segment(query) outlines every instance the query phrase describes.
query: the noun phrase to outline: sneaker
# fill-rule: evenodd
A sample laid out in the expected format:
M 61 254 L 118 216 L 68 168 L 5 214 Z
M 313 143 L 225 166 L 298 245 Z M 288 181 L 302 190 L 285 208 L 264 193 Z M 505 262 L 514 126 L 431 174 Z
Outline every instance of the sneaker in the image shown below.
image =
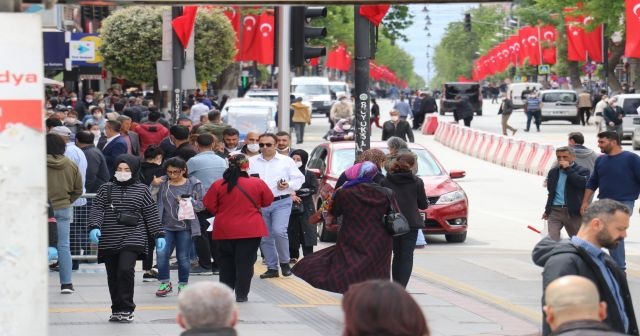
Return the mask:
M 262 279 L 271 278 L 275 278 L 279 277 L 279 273 L 278 270 L 276 270 L 268 269 L 265 273 L 261 274 L 260 277 Z
M 179 283 L 178 286 L 178 294 L 183 290 L 186 288 L 187 284 L 185 283 Z
M 75 292 L 75 291 L 72 284 L 62 284 L 61 287 L 61 294 L 71 294 Z
M 156 292 L 156 296 L 161 297 L 165 297 L 170 293 L 172 292 L 172 286 L 171 282 L 167 283 L 161 283 L 157 291 Z
M 240 303 L 245 302 L 249 301 L 247 300 L 249 299 L 245 296 L 237 296 L 236 298 L 236 302 Z
M 204 267 L 198 265 L 198 266 L 193 267 L 193 266 L 191 267 L 190 272 L 191 275 L 212 275 L 212 270 L 204 268 Z
M 282 275 L 286 277 L 290 276 L 292 274 L 291 271 L 291 266 L 287 263 L 282 263 L 284 264 L 280 264 Z
M 134 321 L 134 313 L 132 312 L 121 312 L 116 314 L 118 316 L 118 320 L 115 322 L 126 323 L 130 323 Z
M 121 318 L 120 313 L 112 313 L 110 316 L 108 321 L 111 322 L 119 322 Z
M 150 282 L 157 281 L 157 273 L 155 273 L 152 271 L 148 271 L 143 274 L 143 282 Z

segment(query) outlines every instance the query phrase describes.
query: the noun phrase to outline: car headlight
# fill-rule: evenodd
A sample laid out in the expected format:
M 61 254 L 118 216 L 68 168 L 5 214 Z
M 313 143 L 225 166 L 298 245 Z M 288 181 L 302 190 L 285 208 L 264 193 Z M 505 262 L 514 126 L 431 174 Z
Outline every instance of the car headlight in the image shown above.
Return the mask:
M 464 192 L 460 190 L 455 191 L 451 192 L 441 195 L 438 200 L 435 204 L 437 205 L 448 204 L 463 200 L 464 200 L 465 196 Z
M 332 102 L 330 101 L 324 101 L 323 104 L 325 106 L 330 106 Z

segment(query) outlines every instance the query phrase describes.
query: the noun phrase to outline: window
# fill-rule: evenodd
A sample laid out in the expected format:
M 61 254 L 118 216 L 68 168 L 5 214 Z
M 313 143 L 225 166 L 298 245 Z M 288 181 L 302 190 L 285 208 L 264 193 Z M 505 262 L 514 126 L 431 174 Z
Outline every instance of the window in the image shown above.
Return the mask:
M 632 114 L 637 115 L 638 113 L 637 109 L 640 105 L 640 98 L 625 98 L 623 101 L 622 108 L 626 115 L 627 114 Z
M 413 152 L 417 154 L 418 158 L 418 169 L 417 176 L 435 176 L 442 175 L 443 171 L 433 158 L 429 152 L 423 149 L 414 149 Z M 341 149 L 333 152 L 332 156 L 331 173 L 333 175 L 340 175 L 345 170 L 354 164 L 355 156 L 354 149 Z M 380 149 L 387 153 L 388 153 L 388 149 Z M 386 175 L 384 168 L 382 173 Z
M 328 85 L 316 84 L 301 84 L 293 86 L 293 93 L 299 93 L 309 95 L 328 95 L 330 94 Z
M 553 102 L 572 103 L 576 103 L 577 101 L 577 96 L 575 93 L 571 92 L 549 92 L 544 94 L 542 98 L 542 102 Z
M 326 166 L 327 149 L 325 148 L 319 147 L 314 150 L 311 155 L 309 161 L 307 165 L 307 168 L 315 169 L 319 169 L 323 174 L 326 167 Z

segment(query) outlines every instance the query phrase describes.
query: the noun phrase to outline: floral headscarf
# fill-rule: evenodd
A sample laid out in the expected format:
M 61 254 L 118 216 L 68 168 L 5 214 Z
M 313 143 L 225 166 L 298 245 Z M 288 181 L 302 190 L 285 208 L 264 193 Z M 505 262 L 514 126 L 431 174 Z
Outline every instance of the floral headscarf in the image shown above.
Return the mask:
M 345 171 L 345 175 L 348 180 L 343 186 L 343 188 L 348 188 L 361 183 L 372 182 L 374 176 L 378 173 L 378 169 L 376 165 L 369 161 L 363 161 L 365 162 L 358 163 L 349 168 Z

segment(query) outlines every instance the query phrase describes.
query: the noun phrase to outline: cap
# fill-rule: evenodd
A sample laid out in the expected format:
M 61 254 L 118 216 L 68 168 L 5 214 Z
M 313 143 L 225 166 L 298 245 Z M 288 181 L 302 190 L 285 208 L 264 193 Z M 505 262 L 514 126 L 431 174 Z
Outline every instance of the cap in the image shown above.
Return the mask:
M 64 126 L 56 126 L 50 130 L 50 134 L 51 133 L 63 136 L 70 137 L 72 133 L 70 129 L 68 127 Z
M 70 109 L 66 106 L 62 104 L 59 104 L 55 106 L 55 110 L 58 111 L 64 112 L 65 111 L 69 110 Z

